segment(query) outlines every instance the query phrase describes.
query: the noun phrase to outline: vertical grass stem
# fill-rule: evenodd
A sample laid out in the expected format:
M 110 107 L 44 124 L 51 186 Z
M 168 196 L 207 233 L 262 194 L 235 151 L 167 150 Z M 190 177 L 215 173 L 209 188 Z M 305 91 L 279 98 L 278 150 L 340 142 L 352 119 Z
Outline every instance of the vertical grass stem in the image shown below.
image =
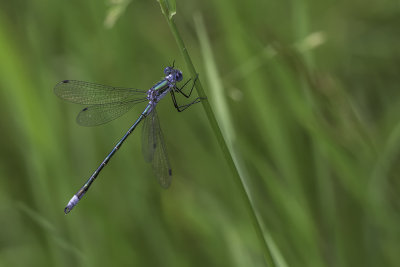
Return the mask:
M 234 180 L 238 186 L 241 197 L 247 209 L 262 247 L 264 256 L 268 266 L 274 267 L 276 266 L 272 256 L 271 250 L 264 236 L 261 225 L 258 219 L 254 208 L 251 201 L 250 196 L 245 187 L 244 182 L 240 176 L 231 154 L 226 143 L 209 102 L 202 86 L 200 78 L 195 85 L 199 97 L 204 98 L 201 102 L 212 129 L 216 137 L 221 150 L 232 172 Z M 197 73 L 182 39 L 174 22 L 173 17 L 176 13 L 176 10 L 169 11 L 167 0 L 159 0 L 162 11 L 166 18 L 169 27 L 175 39 L 186 64 L 190 72 L 192 77 L 196 77 Z

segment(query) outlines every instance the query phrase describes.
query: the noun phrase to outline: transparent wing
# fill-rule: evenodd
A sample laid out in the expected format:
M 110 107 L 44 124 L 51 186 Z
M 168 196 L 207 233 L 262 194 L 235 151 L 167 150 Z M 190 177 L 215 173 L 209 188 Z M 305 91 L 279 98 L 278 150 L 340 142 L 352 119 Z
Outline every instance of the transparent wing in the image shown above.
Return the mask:
M 170 186 L 172 178 L 172 170 L 169 162 L 166 148 L 157 113 L 155 107 L 152 112 L 148 115 L 143 126 L 142 139 L 142 151 L 146 161 L 152 162 L 152 166 L 160 184 L 163 188 L 167 188 Z
M 157 146 L 156 142 L 157 142 L 155 133 L 155 129 L 153 126 L 154 120 L 153 116 L 154 116 L 152 111 L 151 114 L 148 115 L 144 121 L 142 128 L 142 153 L 145 160 L 145 161 L 149 163 L 152 162 L 154 155 L 155 149 Z
M 56 85 L 54 89 L 55 94 L 59 97 L 63 99 L 74 103 L 88 105 L 92 105 L 114 103 L 121 101 L 130 101 L 144 98 L 147 96 L 147 92 L 145 91 L 129 88 L 115 87 L 92 83 L 82 81 L 70 80 L 64 80 Z
M 89 106 L 83 109 L 78 115 L 76 120 L 79 125 L 84 126 L 95 126 L 103 124 L 115 119 L 121 116 L 130 110 L 136 104 L 148 101 L 145 97 L 144 99 L 133 100 L 129 101 L 95 105 Z

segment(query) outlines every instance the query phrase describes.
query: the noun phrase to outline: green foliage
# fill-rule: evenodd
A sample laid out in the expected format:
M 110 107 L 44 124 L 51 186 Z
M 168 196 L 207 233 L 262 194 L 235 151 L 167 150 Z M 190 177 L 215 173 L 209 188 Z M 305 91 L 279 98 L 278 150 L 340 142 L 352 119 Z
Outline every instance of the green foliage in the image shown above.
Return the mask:
M 63 79 L 76 79 L 118 86 L 148 88 L 161 78 L 163 68 L 174 60 L 187 78 L 193 75 L 183 59 L 156 1 L 113 1 L 111 6 L 98 1 L 4 1 L 0 2 L 0 113 L 1 136 L 0 185 L 0 266 L 265 266 L 263 251 L 239 189 L 200 104 L 178 114 L 167 99 L 160 104 L 159 113 L 174 174 L 171 189 L 165 190 L 159 187 L 149 165 L 141 157 L 140 130 L 133 134 L 100 175 L 88 194 L 68 216 L 63 215 L 64 205 L 88 177 L 140 113 L 138 108 L 110 124 L 93 128 L 78 127 L 74 119 L 81 107 L 62 102 L 51 92 L 54 85 Z M 400 94 L 398 89 L 400 60 L 399 7 L 395 1 L 360 1 L 334 2 L 313 0 L 288 2 L 222 0 L 218 1 L 190 1 L 178 1 L 178 13 L 168 11 L 167 16 L 173 17 L 187 48 L 248 192 L 277 266 L 399 266 L 399 208 Z M 175 1 L 160 0 L 170 11 Z M 108 16 L 112 17 L 114 27 L 104 27 Z
M 158 0 L 158 1 L 160 4 L 161 9 L 163 14 L 168 18 L 166 19 L 172 19 L 172 18 L 176 13 L 176 4 L 175 0 Z
M 233 130 L 227 127 L 229 120 L 226 115 L 224 119 L 220 115 L 220 123 L 222 127 L 220 127 L 203 88 L 201 82 L 198 78 L 198 74 L 195 69 L 186 47 L 173 19 L 172 16 L 168 16 L 168 12 L 161 3 L 161 7 L 166 18 L 168 24 L 184 59 L 186 64 L 192 75 L 192 79 L 196 81 L 195 85 L 206 115 L 211 127 L 218 142 L 218 144 L 229 167 L 230 167 L 232 179 L 237 183 L 239 191 L 238 194 L 245 204 L 260 242 L 260 244 L 263 249 L 264 256 L 267 263 L 271 267 L 275 266 L 270 247 L 265 238 L 261 226 L 260 222 L 257 218 L 255 209 L 251 202 L 249 191 L 246 190 L 243 176 L 240 176 L 238 162 L 235 163 L 234 158 L 238 159 L 238 155 L 235 155 L 232 143 L 231 137 L 233 134 Z M 210 44 L 205 32 L 203 23 L 198 21 L 197 27 L 199 38 L 202 42 L 203 51 L 205 61 L 215 65 L 211 52 Z M 227 112 L 225 101 L 220 97 L 216 105 L 220 107 L 220 114 L 228 113 Z M 210 77 L 214 77 L 218 74 L 215 67 L 213 71 L 208 73 Z M 222 133 L 221 128 L 225 129 L 225 139 Z M 214 88 L 215 93 L 219 89 L 220 92 L 222 88 Z M 228 147 L 228 142 L 230 145 L 230 150 Z M 222 112 L 223 107 L 225 112 Z

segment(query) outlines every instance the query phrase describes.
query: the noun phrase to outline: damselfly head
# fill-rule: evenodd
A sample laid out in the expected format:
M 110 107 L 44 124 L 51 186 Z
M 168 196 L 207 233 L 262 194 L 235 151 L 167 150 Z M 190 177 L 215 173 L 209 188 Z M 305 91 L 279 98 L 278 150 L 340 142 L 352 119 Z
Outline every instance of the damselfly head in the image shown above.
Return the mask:
M 164 70 L 165 75 L 171 75 L 171 77 L 175 80 L 173 81 L 178 82 L 182 80 L 183 76 L 181 71 L 177 69 L 174 69 L 174 67 L 167 66 Z
M 176 81 L 178 82 L 182 80 L 183 76 L 181 71 L 179 70 L 175 70 L 175 68 L 171 74 L 173 74 Z
M 169 66 L 164 69 L 164 74 L 167 75 L 171 74 L 171 72 L 173 69 L 174 68 Z

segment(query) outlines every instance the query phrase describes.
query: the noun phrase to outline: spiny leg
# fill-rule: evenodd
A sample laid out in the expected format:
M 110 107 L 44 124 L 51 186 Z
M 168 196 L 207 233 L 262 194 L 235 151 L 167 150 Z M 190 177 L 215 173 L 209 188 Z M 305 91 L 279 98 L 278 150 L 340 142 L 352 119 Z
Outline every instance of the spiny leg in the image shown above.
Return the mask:
M 176 108 L 178 112 L 182 112 L 183 111 L 190 106 L 194 104 L 199 103 L 202 99 L 206 99 L 207 98 L 198 97 L 193 101 L 190 103 L 183 105 L 178 105 L 174 92 L 175 91 L 170 91 L 171 93 L 172 100 L 175 108 Z
M 184 105 L 178 106 L 180 112 L 184 111 L 186 109 L 192 105 L 197 103 L 201 102 L 202 99 L 206 99 L 207 98 L 196 97 L 198 98 L 194 99 L 194 101 L 190 103 Z
M 186 94 L 182 91 L 187 84 L 192 80 L 192 78 L 188 79 L 185 83 L 181 88 L 177 88 L 179 87 L 175 86 L 175 89 L 181 94 L 187 98 L 189 98 L 191 95 L 195 86 L 195 84 L 198 78 L 198 74 L 196 74 L 196 76 L 193 82 L 193 84 L 190 90 L 189 94 Z

